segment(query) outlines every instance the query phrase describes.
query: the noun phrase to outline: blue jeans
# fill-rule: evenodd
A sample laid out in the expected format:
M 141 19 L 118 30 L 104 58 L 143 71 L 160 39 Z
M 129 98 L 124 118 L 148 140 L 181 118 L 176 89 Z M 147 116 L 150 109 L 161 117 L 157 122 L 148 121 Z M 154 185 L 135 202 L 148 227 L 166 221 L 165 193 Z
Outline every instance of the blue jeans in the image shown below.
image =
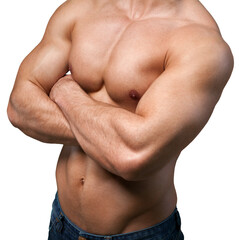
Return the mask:
M 181 222 L 179 213 L 176 207 L 173 212 L 168 218 L 161 222 L 151 227 L 147 228 L 137 231 L 128 233 L 112 235 L 97 235 L 86 232 L 71 222 L 65 215 L 62 210 L 58 198 L 57 193 L 53 205 L 49 229 L 49 235 L 48 240 L 107 240 L 105 239 L 112 240 L 183 240 L 184 238 L 183 234 L 181 231 Z

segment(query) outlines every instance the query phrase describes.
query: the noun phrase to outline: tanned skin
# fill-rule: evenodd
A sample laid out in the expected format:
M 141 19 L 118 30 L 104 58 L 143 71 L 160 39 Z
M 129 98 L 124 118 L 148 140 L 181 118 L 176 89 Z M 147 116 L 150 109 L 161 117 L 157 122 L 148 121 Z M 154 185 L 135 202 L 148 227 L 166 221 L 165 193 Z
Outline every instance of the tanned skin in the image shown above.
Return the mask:
M 158 223 L 170 215 L 176 206 L 177 198 L 173 180 L 175 164 L 181 152 L 198 134 L 207 122 L 230 76 L 233 66 L 233 58 L 229 47 L 223 40 L 216 23 L 204 7 L 197 0 L 114 0 L 69 0 L 59 7 L 51 18 L 43 38 L 37 47 L 25 58 L 20 67 L 10 99 L 8 109 L 9 118 L 12 124 L 31 137 L 44 142 L 64 144 L 57 166 L 56 174 L 59 199 L 63 210 L 70 220 L 84 230 L 96 234 L 117 234 L 140 230 Z M 65 75 L 70 70 L 71 75 Z

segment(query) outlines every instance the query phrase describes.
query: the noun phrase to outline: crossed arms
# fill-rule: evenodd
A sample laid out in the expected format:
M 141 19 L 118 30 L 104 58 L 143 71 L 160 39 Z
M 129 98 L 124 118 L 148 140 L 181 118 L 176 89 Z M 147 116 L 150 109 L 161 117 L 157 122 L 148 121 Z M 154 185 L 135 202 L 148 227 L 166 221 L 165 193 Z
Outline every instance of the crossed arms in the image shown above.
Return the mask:
M 68 60 L 71 44 L 69 32 L 73 25 L 72 21 L 64 21 L 64 8 L 68 7 L 66 2 L 66 7 L 60 7 L 51 18 L 42 41 L 24 60 L 20 67 L 9 103 L 8 110 L 9 119 L 13 124 L 28 135 L 41 141 L 81 146 L 85 153 L 107 170 L 128 180 L 136 180 L 145 178 L 164 165 L 168 160 L 177 155 L 196 137 L 208 120 L 232 71 L 233 62 L 232 55 L 229 48 L 217 33 L 198 26 L 179 32 L 172 43 L 165 62 L 165 71 L 153 83 L 140 100 L 136 109 L 135 113 L 97 101 L 87 95 L 71 76 L 64 76 L 69 69 Z

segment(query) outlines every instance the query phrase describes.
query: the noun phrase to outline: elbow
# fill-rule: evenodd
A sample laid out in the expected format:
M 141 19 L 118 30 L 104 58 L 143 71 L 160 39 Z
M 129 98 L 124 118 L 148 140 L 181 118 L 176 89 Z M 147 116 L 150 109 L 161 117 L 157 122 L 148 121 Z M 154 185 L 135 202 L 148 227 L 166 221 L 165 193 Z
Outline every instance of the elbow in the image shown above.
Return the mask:
M 19 114 L 17 110 L 17 99 L 15 95 L 13 94 L 12 94 L 9 101 L 7 109 L 7 112 L 8 118 L 11 123 L 14 127 L 21 128 L 21 123 Z
M 127 154 L 123 154 L 118 161 L 120 163 L 118 167 L 118 175 L 127 181 L 139 181 L 143 180 L 147 178 L 145 165 L 146 159 L 145 154 L 144 154 L 141 152 L 128 152 Z
M 7 108 L 7 112 L 8 118 L 11 123 L 14 127 L 17 127 L 19 122 L 19 120 L 16 112 L 11 102 L 9 101 L 8 107 Z

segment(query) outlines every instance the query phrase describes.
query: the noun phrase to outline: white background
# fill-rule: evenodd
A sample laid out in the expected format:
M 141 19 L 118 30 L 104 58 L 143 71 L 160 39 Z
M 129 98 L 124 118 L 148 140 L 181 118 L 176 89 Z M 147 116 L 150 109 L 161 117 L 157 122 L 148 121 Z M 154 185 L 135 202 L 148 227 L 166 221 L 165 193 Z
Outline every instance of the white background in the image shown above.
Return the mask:
M 6 111 L 9 95 L 12 88 L 19 65 L 25 56 L 35 47 L 42 37 L 47 23 L 52 13 L 63 1 L 14 0 L 1 2 L 0 29 L 1 29 L 0 48 L 1 85 L 0 90 L 0 193 L 0 239 L 9 240 L 7 239 L 42 240 L 47 239 L 49 219 L 52 203 L 56 190 L 54 171 L 61 145 L 41 143 L 26 136 L 18 130 L 12 127 L 7 118 Z M 217 21 L 223 35 L 233 51 L 235 60 L 235 67 L 231 78 L 208 124 L 193 143 L 183 152 L 177 163 L 175 181 L 178 194 L 178 207 L 181 213 L 182 225 L 186 240 L 213 240 L 238 239 L 239 213 L 239 155 L 238 151 L 239 119 L 239 71 L 238 67 L 239 47 L 239 39 L 238 28 L 239 18 L 237 1 L 231 0 L 224 1 L 202 0 L 204 4 Z

